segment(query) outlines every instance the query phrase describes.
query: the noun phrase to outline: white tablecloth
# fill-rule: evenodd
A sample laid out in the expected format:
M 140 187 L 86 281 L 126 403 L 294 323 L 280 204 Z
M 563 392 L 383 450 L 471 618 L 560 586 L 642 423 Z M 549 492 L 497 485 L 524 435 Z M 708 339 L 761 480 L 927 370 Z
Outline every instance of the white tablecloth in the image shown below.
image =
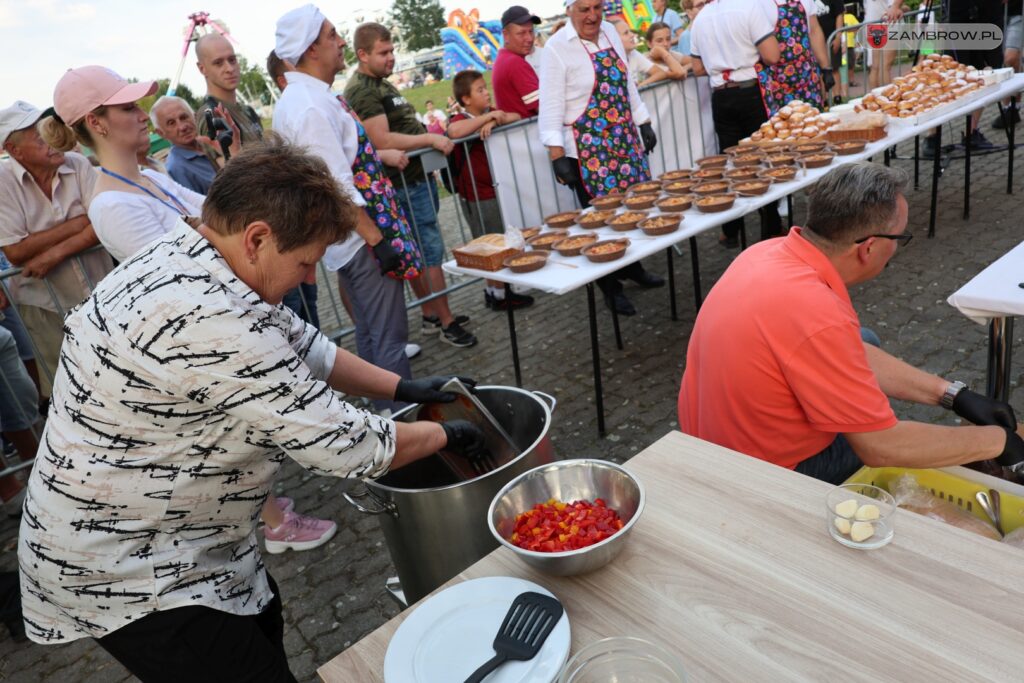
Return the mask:
M 595 231 L 574 227 L 571 234 L 596 232 L 600 238 L 627 237 L 632 241 L 623 258 L 607 263 L 595 264 L 582 257 L 565 257 L 553 252 L 547 266 L 531 273 L 517 274 L 507 269 L 491 272 L 459 267 L 453 259 L 442 266 L 449 273 L 484 278 L 561 295 L 582 287 L 629 264 L 661 251 L 690 237 L 719 226 L 728 221 L 743 216 L 808 186 L 841 163 L 850 163 L 883 154 L 884 150 L 951 120 L 963 117 L 982 107 L 1024 90 L 1024 74 L 1019 74 L 995 87 L 985 89 L 965 104 L 919 126 L 889 125 L 887 137 L 870 144 L 859 154 L 836 157 L 832 165 L 819 169 L 801 170 L 793 181 L 773 184 L 768 193 L 759 197 L 738 198 L 733 208 L 726 212 L 705 214 L 693 208 L 684 213 L 684 219 L 677 231 L 657 238 L 647 238 L 640 230 L 618 233 L 607 227 Z M 1024 275 L 1012 284 L 1024 279 Z
M 966 316 L 980 324 L 986 324 L 993 318 L 1024 315 L 1024 288 L 1018 286 L 1024 282 L 1024 241 L 986 268 L 948 298 L 948 302 Z

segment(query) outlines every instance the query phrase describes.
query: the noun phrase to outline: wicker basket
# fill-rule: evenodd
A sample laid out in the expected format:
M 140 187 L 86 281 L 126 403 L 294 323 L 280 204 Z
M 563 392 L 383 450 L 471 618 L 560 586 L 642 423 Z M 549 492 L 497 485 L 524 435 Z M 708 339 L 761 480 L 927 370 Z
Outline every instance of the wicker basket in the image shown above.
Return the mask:
M 873 127 L 871 128 L 849 129 L 837 130 L 831 129 L 826 132 L 826 139 L 830 142 L 839 142 L 855 140 L 878 141 L 886 136 L 885 128 L 881 127 Z
M 505 246 L 504 235 L 490 234 L 476 239 L 452 251 L 457 264 L 461 267 L 491 272 L 501 270 L 504 266 L 504 260 L 521 252 L 521 250 Z

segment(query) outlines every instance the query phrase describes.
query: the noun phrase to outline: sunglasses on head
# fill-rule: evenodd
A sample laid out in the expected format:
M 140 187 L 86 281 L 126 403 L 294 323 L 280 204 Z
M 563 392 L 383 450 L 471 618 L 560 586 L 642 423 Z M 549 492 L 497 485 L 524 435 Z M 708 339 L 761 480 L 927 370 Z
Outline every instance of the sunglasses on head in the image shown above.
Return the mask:
M 913 239 L 913 234 L 907 232 L 897 234 L 874 234 L 863 237 L 854 241 L 855 244 L 861 244 L 872 238 L 877 238 L 894 240 L 898 242 L 900 246 L 905 246 Z

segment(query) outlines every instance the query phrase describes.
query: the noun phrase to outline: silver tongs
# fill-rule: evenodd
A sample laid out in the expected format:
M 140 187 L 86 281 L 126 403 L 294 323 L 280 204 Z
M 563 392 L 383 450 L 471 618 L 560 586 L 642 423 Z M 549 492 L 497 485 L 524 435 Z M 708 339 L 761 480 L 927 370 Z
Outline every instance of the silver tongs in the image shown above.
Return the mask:
M 435 403 L 420 408 L 419 419 L 429 419 L 437 421 L 467 420 L 478 426 L 484 434 L 485 453 L 479 457 L 471 459 L 442 451 L 438 454 L 447 467 L 461 480 L 470 480 L 487 473 L 517 457 L 522 451 L 490 412 L 468 388 L 458 378 L 452 378 L 439 389 L 459 395 L 459 399 L 450 403 Z

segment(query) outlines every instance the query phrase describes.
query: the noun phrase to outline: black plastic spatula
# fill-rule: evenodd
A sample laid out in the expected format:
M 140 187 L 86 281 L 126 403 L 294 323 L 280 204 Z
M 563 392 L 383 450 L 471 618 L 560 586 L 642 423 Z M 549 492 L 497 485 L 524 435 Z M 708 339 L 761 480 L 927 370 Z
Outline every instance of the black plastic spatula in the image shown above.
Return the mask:
M 493 643 L 493 647 L 497 654 L 466 679 L 465 683 L 479 683 L 500 665 L 509 660 L 529 660 L 537 655 L 548 636 L 563 615 L 563 608 L 560 602 L 552 597 L 534 592 L 525 592 L 516 597 L 504 619 Z

